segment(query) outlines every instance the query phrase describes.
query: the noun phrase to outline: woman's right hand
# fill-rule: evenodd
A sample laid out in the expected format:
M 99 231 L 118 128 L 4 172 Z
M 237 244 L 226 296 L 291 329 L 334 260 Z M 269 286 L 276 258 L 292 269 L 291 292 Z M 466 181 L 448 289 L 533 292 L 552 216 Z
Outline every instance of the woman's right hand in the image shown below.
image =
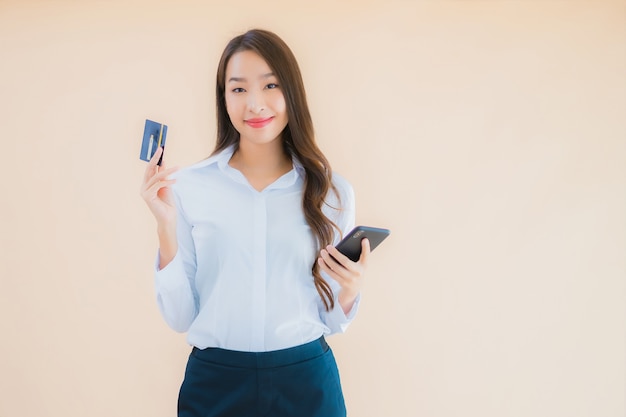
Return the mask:
M 175 179 L 169 179 L 167 177 L 179 169 L 177 167 L 166 169 L 163 164 L 160 168 L 157 164 L 163 152 L 163 148 L 159 147 L 149 162 L 145 172 L 144 178 L 139 192 L 156 219 L 159 229 L 170 229 L 175 228 L 176 218 L 176 209 L 173 194 L 170 186 L 175 183 Z

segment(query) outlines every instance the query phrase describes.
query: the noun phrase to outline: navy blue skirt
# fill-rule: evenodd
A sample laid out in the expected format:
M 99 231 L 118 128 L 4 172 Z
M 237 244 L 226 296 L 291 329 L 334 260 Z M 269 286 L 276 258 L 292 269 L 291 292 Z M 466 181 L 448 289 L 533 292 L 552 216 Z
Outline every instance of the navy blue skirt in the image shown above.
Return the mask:
M 215 348 L 200 349 L 193 348 L 188 361 L 184 380 L 179 393 L 178 417 L 223 417 L 227 416 L 254 417 L 268 416 L 277 417 L 346 417 L 346 411 L 337 367 L 332 351 L 323 337 L 317 340 L 300 346 L 274 351 L 257 353 L 233 351 Z

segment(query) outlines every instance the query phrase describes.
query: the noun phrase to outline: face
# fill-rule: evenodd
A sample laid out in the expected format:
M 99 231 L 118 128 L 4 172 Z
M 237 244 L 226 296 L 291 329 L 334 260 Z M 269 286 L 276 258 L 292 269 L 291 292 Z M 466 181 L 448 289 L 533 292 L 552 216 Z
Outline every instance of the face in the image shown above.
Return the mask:
M 252 51 L 242 51 L 234 54 L 230 59 L 226 68 L 225 98 L 227 111 L 233 125 L 240 134 L 240 141 L 248 141 L 259 145 L 269 143 L 281 138 L 281 133 L 288 123 L 285 99 L 278 80 L 265 60 L 259 55 Z

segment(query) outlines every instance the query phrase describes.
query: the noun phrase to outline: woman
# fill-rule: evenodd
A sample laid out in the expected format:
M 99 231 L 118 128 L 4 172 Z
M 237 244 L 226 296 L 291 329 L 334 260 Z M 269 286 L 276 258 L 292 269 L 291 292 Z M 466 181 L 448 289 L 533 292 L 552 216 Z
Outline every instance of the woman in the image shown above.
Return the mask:
M 159 247 L 156 276 L 157 302 L 164 318 L 174 330 L 188 333 L 187 340 L 193 347 L 179 395 L 178 416 L 346 416 L 336 362 L 323 336 L 344 331 L 355 315 L 369 251 L 369 241 L 363 240 L 360 261 L 352 262 L 333 247 L 354 225 L 354 198 L 351 184 L 333 172 L 316 144 L 300 71 L 292 52 L 279 37 L 268 31 L 252 30 L 231 40 L 224 51 L 217 70 L 217 145 L 210 158 L 177 172 L 156 165 L 163 151 L 159 149 L 147 167 L 141 193 L 157 221 Z

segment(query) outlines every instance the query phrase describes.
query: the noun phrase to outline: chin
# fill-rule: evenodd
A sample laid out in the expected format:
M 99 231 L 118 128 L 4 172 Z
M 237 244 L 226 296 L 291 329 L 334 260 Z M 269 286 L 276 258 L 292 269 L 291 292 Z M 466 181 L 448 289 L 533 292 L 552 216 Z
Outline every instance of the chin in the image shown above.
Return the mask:
M 262 135 L 257 135 L 259 134 L 255 135 L 250 135 L 246 136 L 243 140 L 247 140 L 248 142 L 253 143 L 258 145 L 269 144 L 274 142 L 278 140 L 279 141 L 281 140 L 281 136 L 280 134 L 276 135 L 272 134 Z M 241 136 L 242 138 L 245 136 Z

